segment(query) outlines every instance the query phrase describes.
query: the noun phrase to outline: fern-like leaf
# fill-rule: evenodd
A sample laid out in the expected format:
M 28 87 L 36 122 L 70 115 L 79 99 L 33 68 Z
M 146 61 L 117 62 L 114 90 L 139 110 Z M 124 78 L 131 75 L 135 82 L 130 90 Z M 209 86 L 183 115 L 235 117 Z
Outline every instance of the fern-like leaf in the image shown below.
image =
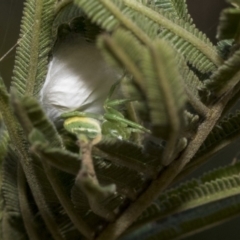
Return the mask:
M 192 172 L 207 161 L 212 156 L 230 144 L 235 140 L 239 138 L 240 134 L 240 126 L 239 124 L 240 114 L 238 110 L 235 114 L 231 114 L 226 118 L 219 122 L 217 126 L 213 128 L 213 129 L 204 142 L 195 156 L 191 161 L 180 174 L 177 179 L 187 175 L 188 174 Z
M 205 85 L 208 90 L 213 93 L 214 97 L 219 97 L 223 95 L 223 94 L 232 90 L 236 85 L 239 81 L 240 73 L 239 69 L 240 57 L 240 50 L 238 50 L 227 60 L 226 60 L 222 66 L 218 68 L 218 70 L 214 72 L 210 79 L 205 81 Z
M 52 147 L 58 147 L 63 148 L 63 144 L 61 139 L 55 128 L 55 126 L 49 121 L 44 113 L 44 112 L 39 104 L 36 99 L 29 97 L 25 97 L 20 100 L 16 93 L 12 92 L 12 103 L 14 107 L 15 112 L 27 135 L 32 131 L 32 128 L 35 128 L 42 132 L 46 138 L 50 142 Z
M 108 1 L 104 0 L 98 1 L 74 0 L 88 15 L 92 20 L 108 31 L 112 31 L 121 25 L 131 31 L 141 41 L 145 44 L 150 44 L 151 40 L 161 37 L 169 41 L 175 48 L 178 51 L 185 56 L 191 63 L 202 71 L 205 72 L 214 70 L 216 65 L 221 65 L 221 60 L 210 41 L 192 25 L 184 21 L 179 21 L 179 19 L 174 19 L 170 13 L 169 17 L 165 12 L 159 13 L 134 0 L 114 1 Z M 159 36 L 158 32 L 162 28 L 166 29 L 161 32 Z
M 219 39 L 234 39 L 238 44 L 240 40 L 240 11 L 239 9 L 229 8 L 227 9 L 225 9 L 221 14 L 220 19 L 220 23 L 218 27 L 218 35 L 217 35 Z
M 240 193 L 239 189 L 240 183 L 239 176 L 240 168 L 240 164 L 238 163 L 233 166 L 229 166 L 224 168 L 218 169 L 205 175 L 197 180 L 193 180 L 165 193 L 154 203 L 149 207 L 135 223 L 132 227 L 133 230 L 143 225 L 146 225 L 140 230 L 135 232 L 135 235 L 130 235 L 131 237 L 135 236 L 136 238 L 140 234 L 143 239 L 153 240 L 158 239 L 177 239 L 188 235 L 192 232 L 198 231 L 205 228 L 205 226 L 214 225 L 221 223 L 239 214 L 240 204 Z M 124 240 L 130 239 L 127 236 Z M 171 214 L 171 218 L 167 217 Z M 149 223 L 153 221 L 156 223 Z
M 9 136 L 6 128 L 4 125 L 1 114 L 0 115 L 0 164 L 1 164 L 7 152 L 8 144 L 9 140 Z
M 151 0 L 152 4 L 158 8 L 170 13 L 177 18 L 185 20 L 187 22 L 192 23 L 193 20 L 192 19 L 188 12 L 186 1 L 187 0 L 178 1 L 180 0 Z
M 157 172 L 153 169 L 158 166 L 160 162 L 160 158 L 163 151 L 160 147 L 157 157 L 154 157 L 149 154 L 145 152 L 143 148 L 133 143 L 125 141 L 115 140 L 106 139 L 106 140 L 99 143 L 96 147 L 103 152 L 96 151 L 96 156 L 101 156 L 106 159 L 118 165 L 126 166 L 126 167 L 142 174 L 148 177 L 154 177 Z
M 168 143 L 163 155 L 162 164 L 164 165 L 168 165 L 172 158 L 174 149 L 175 148 L 181 127 L 181 119 L 183 115 L 183 109 L 185 104 L 186 98 L 182 84 L 182 81 L 180 75 L 176 66 L 177 64 L 174 58 L 174 51 L 164 42 L 159 40 L 152 44 L 154 45 L 149 50 L 144 57 L 142 64 L 142 70 L 146 80 L 146 86 L 147 92 L 146 96 L 150 112 L 151 121 L 153 128 L 152 132 L 157 136 L 162 136 L 168 140 Z
M 20 95 L 37 95 L 41 88 L 45 78 L 47 72 L 48 54 L 49 53 L 52 39 L 51 38 L 51 25 L 53 21 L 54 13 L 54 0 L 27 0 L 25 4 L 21 26 L 20 35 L 21 40 L 16 53 L 15 64 L 13 72 L 13 80 L 12 84 L 17 90 Z
M 143 91 L 146 96 L 150 110 L 151 120 L 153 127 L 160 128 L 168 128 L 174 132 L 178 132 L 180 125 L 180 119 L 177 117 L 183 108 L 186 98 L 184 92 L 180 75 L 177 68 L 177 63 L 175 60 L 175 52 L 164 42 L 159 40 L 153 43 L 149 49 L 140 44 L 132 34 L 126 31 L 119 29 L 114 33 L 112 38 L 107 36 L 100 39 L 100 45 L 108 56 L 114 57 L 123 65 L 125 65 Z M 120 42 L 124 43 L 120 46 Z
M 22 219 L 19 201 L 18 191 L 17 174 L 17 157 L 12 150 L 9 151 L 5 161 L 3 165 L 3 173 L 2 180 L 1 193 L 3 198 L 4 206 L 2 224 L 1 228 L 1 232 L 3 239 L 11 239 L 18 238 L 23 240 L 27 238 L 25 230 Z

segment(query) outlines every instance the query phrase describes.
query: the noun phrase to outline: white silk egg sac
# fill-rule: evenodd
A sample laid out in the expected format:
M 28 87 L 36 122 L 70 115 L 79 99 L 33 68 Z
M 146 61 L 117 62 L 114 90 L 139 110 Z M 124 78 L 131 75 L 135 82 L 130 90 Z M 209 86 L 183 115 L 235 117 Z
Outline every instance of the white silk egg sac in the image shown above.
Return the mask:
M 62 113 L 74 110 L 78 110 L 82 112 L 96 113 L 99 114 L 103 113 L 103 105 L 106 98 L 112 85 L 120 78 L 120 73 L 108 66 L 104 60 L 99 50 L 94 43 L 88 42 L 85 39 L 81 34 L 74 33 L 69 35 L 59 42 L 55 46 L 45 82 L 40 92 L 40 101 L 48 117 L 54 122 Z

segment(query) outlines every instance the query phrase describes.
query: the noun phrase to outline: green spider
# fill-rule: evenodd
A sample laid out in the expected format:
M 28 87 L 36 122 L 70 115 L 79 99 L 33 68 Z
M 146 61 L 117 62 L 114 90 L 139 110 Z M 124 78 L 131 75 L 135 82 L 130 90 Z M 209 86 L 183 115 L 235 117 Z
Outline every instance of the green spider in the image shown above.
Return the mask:
M 102 115 L 90 113 L 75 111 L 70 112 L 62 114 L 61 117 L 65 119 L 64 123 L 64 127 L 67 131 L 76 135 L 78 139 L 82 138 L 86 139 L 94 145 L 101 141 L 102 135 L 116 138 L 121 139 L 128 140 L 133 132 L 143 133 L 144 132 L 150 133 L 150 131 L 142 126 L 136 123 L 126 119 L 118 110 L 113 108 L 128 102 L 135 101 L 132 99 L 122 99 L 110 100 L 117 86 L 119 85 L 120 81 L 119 81 L 112 85 L 107 98 L 104 103 L 104 107 L 105 113 Z

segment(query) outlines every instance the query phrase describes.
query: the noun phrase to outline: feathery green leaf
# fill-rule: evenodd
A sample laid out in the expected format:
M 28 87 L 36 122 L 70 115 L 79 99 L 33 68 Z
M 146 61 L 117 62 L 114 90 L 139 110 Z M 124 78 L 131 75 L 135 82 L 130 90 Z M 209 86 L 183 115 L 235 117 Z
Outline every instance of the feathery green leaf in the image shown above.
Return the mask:
M 59 135 L 56 130 L 55 126 L 49 121 L 44 113 L 44 112 L 39 104 L 36 99 L 29 97 L 24 97 L 20 100 L 16 93 L 12 92 L 12 102 L 15 112 L 27 135 L 31 132 L 32 128 L 35 128 L 42 132 L 46 138 L 51 144 L 51 146 L 56 147 L 63 147 L 63 144 L 61 139 Z
M 134 0 L 113 1 L 108 1 L 104 0 L 98 1 L 75 0 L 75 3 L 79 5 L 87 14 L 91 19 L 93 21 L 100 25 L 104 29 L 108 31 L 116 30 L 120 25 L 129 30 L 143 43 L 149 45 L 152 40 L 160 37 L 169 41 L 177 51 L 186 56 L 187 60 L 189 61 L 201 71 L 206 72 L 214 70 L 216 65 L 217 66 L 221 64 L 221 60 L 213 46 L 207 38 L 192 25 L 182 20 L 171 18 L 171 14 L 159 13 Z M 165 29 L 159 35 L 159 31 L 161 28 Z
M 239 67 L 240 61 L 240 50 L 237 50 L 230 58 L 225 61 L 223 65 L 218 68 L 218 70 L 213 73 L 209 80 L 206 80 L 205 83 L 206 88 L 212 92 L 215 97 L 219 97 L 233 89 L 239 81 L 240 75 Z
M 143 60 L 142 65 L 142 70 L 144 74 L 146 81 L 147 93 L 147 97 L 150 110 L 151 119 L 153 125 L 158 125 L 166 127 L 170 125 L 170 129 L 174 131 L 178 131 L 180 127 L 180 121 L 178 118 L 179 115 L 184 106 L 186 99 L 182 85 L 182 81 L 179 75 L 177 67 L 177 63 L 174 57 L 175 55 L 174 51 L 169 47 L 167 43 L 159 40 L 154 43 L 151 50 L 150 48 Z
M 193 20 L 192 19 L 188 12 L 187 3 L 186 5 L 186 0 L 180 0 L 182 1 L 176 0 L 152 0 L 149 2 L 152 2 L 153 6 L 155 6 L 160 9 L 170 13 L 175 17 L 185 20 L 187 22 L 192 23 Z
M 132 227 L 132 230 L 144 225 L 144 227 L 135 233 L 135 237 L 140 234 L 145 239 L 151 240 L 160 239 L 170 240 L 189 235 L 190 233 L 210 225 L 221 223 L 221 222 L 239 214 L 240 204 L 240 182 L 239 178 L 240 168 L 240 163 L 237 163 L 233 166 L 229 166 L 216 170 L 204 175 L 200 179 L 191 181 L 183 184 L 165 193 L 142 214 Z M 174 231 L 172 228 L 172 224 L 174 224 Z M 126 236 L 123 240 L 128 240 Z M 171 214 L 171 218 L 167 217 Z M 150 222 L 155 221 L 155 224 Z
M 229 8 L 224 10 L 223 10 L 220 16 L 220 22 L 218 28 L 218 33 L 217 35 L 219 39 L 234 39 L 238 44 L 240 40 L 240 9 Z
M 17 176 L 18 163 L 18 159 L 15 153 L 9 148 L 8 154 L 3 164 L 3 172 L 2 181 L 1 192 L 3 199 L 4 206 L 2 224 L 1 228 L 2 234 L 3 239 L 23 239 L 21 240 L 27 239 L 25 229 L 23 224 L 21 211 L 19 203 L 18 187 Z
M 53 21 L 54 13 L 54 8 L 55 0 L 26 0 L 24 9 L 21 26 L 20 37 L 20 43 L 17 49 L 14 68 L 13 73 L 12 84 L 20 95 L 37 95 L 41 88 L 45 78 L 47 72 L 48 54 L 50 50 L 51 44 L 51 25 Z

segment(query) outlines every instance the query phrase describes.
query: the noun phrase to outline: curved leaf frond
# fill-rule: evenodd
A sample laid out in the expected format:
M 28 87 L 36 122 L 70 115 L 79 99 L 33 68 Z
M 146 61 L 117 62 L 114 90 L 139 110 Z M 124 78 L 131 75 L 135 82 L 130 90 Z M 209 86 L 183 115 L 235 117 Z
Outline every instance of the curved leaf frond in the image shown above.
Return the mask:
M 202 89 L 204 86 L 202 82 L 193 71 L 189 68 L 184 60 L 179 60 L 180 62 L 179 67 L 179 71 L 182 76 L 182 78 L 187 87 L 196 98 L 200 99 L 199 93 L 199 89 Z
M 148 102 L 151 113 L 150 113 L 153 126 L 154 125 L 161 125 L 165 127 L 170 125 L 173 131 L 178 131 L 180 126 L 179 114 L 183 108 L 185 103 L 186 99 L 182 85 L 182 82 L 178 73 L 177 64 L 174 57 L 174 52 L 165 42 L 161 41 L 156 41 L 150 50 L 146 54 L 142 62 L 142 70 L 146 79 L 147 93 Z
M 10 150 L 3 164 L 3 171 L 1 191 L 2 196 L 3 200 L 3 216 L 1 230 L 3 239 L 11 239 L 13 238 L 26 239 L 26 234 L 22 219 L 19 201 L 18 191 L 17 174 L 17 167 L 18 163 L 17 162 L 18 158 L 17 157 L 12 150 Z
M 30 135 L 30 140 L 32 141 L 33 147 L 32 151 L 36 154 L 40 156 L 41 158 L 44 171 L 44 176 L 48 178 L 49 183 L 53 190 L 52 196 L 56 194 L 60 205 L 59 207 L 64 209 L 65 212 L 70 220 L 67 221 L 71 220 L 70 224 L 74 226 L 81 234 L 90 239 L 92 235 L 92 231 L 89 227 L 83 220 L 81 216 L 77 214 L 71 201 L 70 198 L 67 193 L 63 186 L 63 184 L 67 184 L 65 182 L 63 183 L 60 178 L 60 173 L 51 167 L 48 163 L 49 162 L 45 160 L 44 155 L 41 155 L 41 151 L 38 151 L 37 147 L 34 145 L 38 145 L 40 144 L 45 145 L 46 141 L 44 136 L 41 132 L 36 129 L 33 129 Z M 46 178 L 45 181 L 46 183 Z
M 145 225 L 139 232 L 135 232 L 135 237 L 140 234 L 145 239 L 151 240 L 160 239 L 172 240 L 181 237 L 187 236 L 197 231 L 202 230 L 207 226 L 219 224 L 235 216 L 239 215 L 240 205 L 240 181 L 239 177 L 240 169 L 240 164 L 236 163 L 235 165 L 215 170 L 205 175 L 197 180 L 193 180 L 165 193 L 153 204 L 149 207 L 135 223 L 132 227 L 132 230 L 138 228 L 143 225 Z M 124 240 L 129 239 L 126 236 Z M 171 214 L 171 218 L 167 217 Z M 149 223 L 153 221 L 156 223 Z M 172 224 L 174 224 L 174 230 L 173 228 Z
M 101 35 L 98 41 L 98 44 L 102 51 L 107 61 L 112 64 L 119 67 L 119 66 L 127 70 L 131 75 L 132 73 L 135 82 L 140 88 L 145 93 L 145 83 L 144 77 L 141 73 L 140 68 L 140 64 L 142 60 L 143 56 L 145 52 L 145 46 L 141 44 L 139 40 L 129 31 L 120 28 L 115 31 L 111 37 L 107 35 Z
M 224 10 L 223 10 L 220 16 L 220 22 L 218 28 L 218 32 L 217 37 L 220 39 L 234 39 L 238 44 L 240 40 L 240 9 L 229 8 Z
M 1 165 L 4 158 L 7 152 L 8 144 L 9 140 L 9 136 L 6 128 L 4 125 L 3 120 L 0 112 L 0 165 Z M 1 173 L 0 175 L 1 177 Z M 0 181 L 1 183 L 1 179 Z
M 208 39 L 192 25 L 182 20 L 180 21 L 163 12 L 159 13 L 134 0 L 114 1 L 108 1 L 104 0 L 98 1 L 75 0 L 75 3 L 81 7 L 93 21 L 100 25 L 104 29 L 111 32 L 121 25 L 132 32 L 139 40 L 145 44 L 149 45 L 152 40 L 161 37 L 169 41 L 174 47 L 178 51 L 182 54 L 195 66 L 204 72 L 212 71 L 217 66 L 221 64 L 221 60 L 215 49 Z M 159 35 L 159 30 L 163 28 L 165 29 Z
M 29 97 L 24 97 L 21 101 L 14 91 L 12 94 L 12 103 L 14 107 L 15 112 L 27 135 L 31 132 L 32 128 L 35 128 L 42 132 L 46 138 L 50 142 L 52 147 L 58 147 L 63 148 L 63 144 L 61 138 L 57 132 L 55 126 L 49 121 L 44 113 L 44 112 L 39 104 L 36 99 Z
M 196 155 L 196 158 L 206 153 L 215 153 L 219 150 L 231 143 L 234 139 L 238 138 L 240 133 L 240 112 L 237 110 L 234 114 L 230 114 L 229 116 L 225 118 L 221 121 L 214 127 L 212 131 L 206 139 L 203 144 L 200 148 Z
M 9 95 L 4 85 L 2 84 L 1 83 L 1 78 L 0 81 L 0 108 L 3 120 L 6 128 L 7 128 L 9 136 L 12 142 L 13 142 L 17 145 L 16 146 L 21 153 L 22 154 L 26 153 L 25 139 L 24 139 L 20 133 L 19 129 L 19 125 L 16 120 L 13 113 L 11 108 L 10 105 Z
M 240 112 L 238 111 L 237 110 L 235 114 L 231 114 L 226 118 L 225 118 L 216 125 L 206 139 L 194 157 L 179 175 L 176 180 L 185 176 L 192 172 L 200 166 L 209 160 L 209 158 L 224 148 L 240 137 Z
M 51 188 L 49 195 L 49 184 L 45 177 L 42 173 L 41 166 L 38 166 L 38 163 L 34 162 L 34 165 L 31 157 L 29 153 L 28 146 L 25 138 L 22 133 L 16 120 L 10 107 L 9 95 L 7 94 L 6 89 L 0 86 L 0 105 L 3 118 L 9 134 L 11 140 L 15 145 L 14 147 L 18 149 L 17 155 L 18 155 L 20 162 L 22 166 L 36 203 L 40 213 L 45 222 L 48 229 L 55 238 L 60 240 L 63 239 L 58 226 L 56 222 L 56 217 L 53 212 L 55 210 L 58 201 L 54 201 L 51 199 L 56 198 Z M 54 207 L 48 205 L 53 202 L 55 203 Z M 43 183 L 44 187 L 41 185 Z
M 119 165 L 115 162 L 109 161 L 110 157 L 112 161 L 113 156 L 111 156 L 104 154 L 105 158 L 103 158 L 102 154 L 96 154 L 96 157 L 94 159 L 94 167 L 99 181 L 104 185 L 108 185 L 114 183 L 117 187 L 117 191 L 125 194 L 128 198 L 133 199 L 135 198 L 138 191 L 142 189 L 142 185 L 146 179 L 144 179 L 140 173 Z M 51 148 L 46 145 L 36 144 L 35 143 L 33 147 L 35 151 L 39 153 L 50 165 L 60 170 L 71 174 L 76 176 L 81 166 L 81 162 L 78 155 L 59 148 Z
M 168 134 L 172 132 L 177 133 L 180 128 L 180 124 L 181 112 L 186 101 L 186 96 L 183 89 L 181 76 L 178 71 L 177 64 L 175 57 L 175 52 L 162 40 L 154 41 L 149 48 L 143 46 L 130 32 L 120 29 L 114 32 L 113 37 L 107 36 L 103 36 L 100 40 L 100 45 L 108 57 L 114 58 L 127 68 L 134 78 L 148 100 L 148 104 L 150 112 L 151 120 L 153 126 L 156 129 L 160 128 L 165 129 Z M 164 133 L 154 130 L 158 136 Z
M 213 93 L 214 97 L 221 97 L 223 94 L 228 92 L 232 90 L 236 85 L 239 81 L 240 75 L 239 67 L 240 61 L 240 50 L 237 50 L 229 59 L 225 61 L 223 65 L 218 68 L 218 70 L 213 73 L 209 80 L 205 81 L 205 85 L 207 89 L 211 91 Z
M 54 13 L 54 8 L 55 0 L 27 0 L 25 4 L 20 32 L 20 36 L 21 40 L 16 53 L 15 64 L 13 72 L 12 84 L 20 95 L 37 95 L 40 90 L 45 79 L 45 76 L 47 72 L 48 54 L 50 50 L 51 44 L 51 25 L 53 21 Z
M 157 173 L 156 169 L 155 172 L 153 168 L 159 166 L 160 162 L 161 154 L 162 156 L 163 149 L 159 149 L 158 155 L 154 157 L 146 152 L 145 152 L 143 148 L 136 144 L 130 142 L 117 140 L 106 140 L 99 143 L 96 147 L 106 154 L 100 152 L 96 152 L 96 156 L 99 155 L 108 160 L 116 164 L 124 166 L 135 171 L 144 175 L 153 177 Z
M 193 20 L 192 19 L 188 12 L 187 3 L 186 5 L 186 0 L 178 1 L 180 0 L 151 0 L 152 4 L 158 8 L 170 13 L 177 18 L 185 20 L 187 22 L 192 23 Z
M 0 177 L 0 186 L 2 189 L 2 184 L 3 166 L 3 162 L 7 153 L 9 140 L 9 136 L 7 131 L 4 125 L 1 114 L 0 112 L 0 164 L 1 168 Z M 0 200 L 0 223 L 1 223 L 3 215 L 3 199 L 1 195 Z M 2 231 L 0 231 L 0 238 L 2 234 Z

